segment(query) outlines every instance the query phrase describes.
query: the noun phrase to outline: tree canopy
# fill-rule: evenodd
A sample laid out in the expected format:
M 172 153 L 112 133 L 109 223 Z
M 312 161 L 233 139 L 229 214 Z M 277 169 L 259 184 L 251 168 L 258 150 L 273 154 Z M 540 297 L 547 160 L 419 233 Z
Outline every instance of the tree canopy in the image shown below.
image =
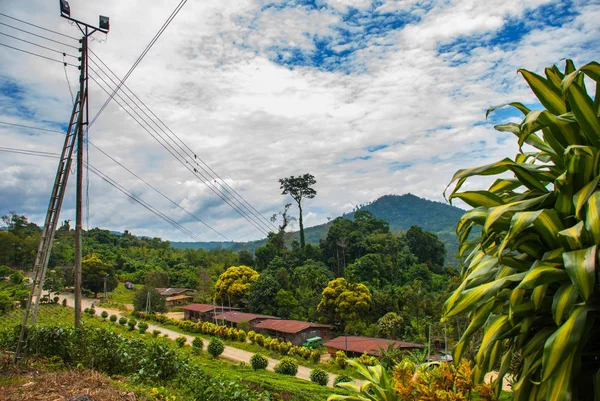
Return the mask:
M 231 304 L 231 306 L 246 306 L 248 303 L 248 298 L 252 284 L 257 281 L 259 277 L 259 273 L 247 266 L 230 266 L 224 273 L 220 275 L 215 285 L 215 296 L 218 303 Z
M 305 248 L 305 240 L 303 222 L 302 198 L 313 199 L 317 193 L 311 186 L 317 183 L 313 175 L 307 173 L 297 177 L 293 176 L 293 175 L 287 178 L 283 178 L 279 180 L 280 184 L 280 189 L 282 189 L 282 195 L 289 194 L 297 203 L 299 210 L 300 247 Z

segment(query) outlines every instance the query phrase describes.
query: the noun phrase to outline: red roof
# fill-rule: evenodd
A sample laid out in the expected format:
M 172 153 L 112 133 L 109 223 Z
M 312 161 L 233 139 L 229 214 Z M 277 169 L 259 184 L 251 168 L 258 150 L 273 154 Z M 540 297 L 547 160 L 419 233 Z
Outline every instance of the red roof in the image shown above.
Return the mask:
M 268 319 L 259 323 L 254 327 L 258 328 L 294 334 L 310 328 L 328 328 L 330 329 L 334 327 L 329 325 L 323 324 L 319 324 L 308 322 L 293 320 L 280 320 Z
M 277 317 L 266 315 L 248 313 L 233 311 L 229 311 L 231 312 L 227 312 L 215 316 L 215 320 L 225 320 L 229 322 L 236 323 L 243 322 L 241 321 L 246 321 L 250 322 L 257 319 L 278 319 Z
M 208 312 L 213 310 L 217 307 L 216 306 L 207 304 L 192 304 L 184 306 L 183 305 L 183 309 L 202 313 Z
M 420 344 L 411 343 L 400 341 L 386 339 L 357 336 L 341 336 L 325 343 L 324 346 L 340 350 L 345 350 L 361 354 L 365 352 L 371 355 L 378 355 L 380 351 L 379 346 L 385 349 L 388 349 L 389 344 L 393 344 L 395 348 L 408 349 L 423 348 L 424 346 Z

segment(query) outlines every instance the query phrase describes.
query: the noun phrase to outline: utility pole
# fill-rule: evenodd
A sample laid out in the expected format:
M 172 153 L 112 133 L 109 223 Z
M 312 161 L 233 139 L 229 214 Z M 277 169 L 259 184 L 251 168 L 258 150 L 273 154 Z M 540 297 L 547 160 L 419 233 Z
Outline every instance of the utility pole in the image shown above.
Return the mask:
M 14 357 L 15 365 L 18 361 L 20 352 L 31 311 L 31 325 L 35 324 L 36 317 L 46 273 L 49 258 L 69 176 L 75 142 L 77 142 L 77 186 L 76 213 L 77 219 L 75 249 L 76 272 L 75 277 L 75 326 L 79 327 L 81 316 L 81 246 L 82 212 L 83 162 L 83 141 L 84 135 L 83 126 L 88 124 L 87 83 L 88 79 L 87 54 L 88 37 L 97 31 L 108 33 L 109 29 L 109 18 L 100 16 L 98 28 L 89 25 L 70 18 L 70 6 L 66 0 L 59 0 L 61 16 L 76 23 L 83 35 L 81 40 L 80 75 L 80 88 L 75 99 L 54 183 L 38 249 L 34 260 L 33 271 L 33 279 Z M 32 309 L 32 302 L 37 288 L 38 292 Z
M 77 142 L 76 209 L 75 244 L 75 270 L 74 279 L 75 289 L 74 293 L 75 323 L 76 328 L 80 326 L 81 318 L 81 295 L 82 273 L 82 256 L 83 196 L 83 175 L 84 153 L 84 126 L 89 125 L 88 81 L 88 38 L 97 31 L 108 33 L 109 27 L 109 17 L 99 16 L 99 27 L 95 27 L 74 19 L 70 17 L 70 6 L 66 0 L 59 0 L 61 9 L 61 17 L 73 22 L 77 25 L 83 36 L 80 40 L 81 46 L 80 50 L 81 54 L 80 76 L 79 80 L 80 86 L 80 92 L 82 99 L 77 125 Z
M 107 302 L 107 280 L 108 274 L 106 274 L 104 280 L 104 301 Z

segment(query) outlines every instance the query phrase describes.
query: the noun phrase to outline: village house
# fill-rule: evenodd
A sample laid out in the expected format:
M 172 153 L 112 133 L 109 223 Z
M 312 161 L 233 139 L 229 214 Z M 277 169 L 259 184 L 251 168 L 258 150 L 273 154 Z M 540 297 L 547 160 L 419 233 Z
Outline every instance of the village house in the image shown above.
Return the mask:
M 216 315 L 215 317 L 217 324 L 230 326 L 231 327 L 237 327 L 238 324 L 245 321 L 249 323 L 251 329 L 254 330 L 256 325 L 261 322 L 268 319 L 280 319 L 277 317 L 266 315 L 247 313 L 236 311 L 229 311 Z
M 215 314 L 219 314 L 240 309 L 236 308 L 225 307 L 217 305 L 205 304 L 189 304 L 184 306 L 183 307 L 184 315 L 184 319 L 194 321 L 206 321 L 213 322 L 214 320 Z
M 181 305 L 191 301 L 193 298 L 191 294 L 194 292 L 193 290 L 184 288 L 155 288 L 159 293 L 163 298 L 164 296 L 167 306 L 169 307 L 177 305 Z
M 277 338 L 282 341 L 288 341 L 293 344 L 299 346 L 308 338 L 319 336 L 324 339 L 329 338 L 333 326 L 325 324 L 320 324 L 295 320 L 286 320 L 266 319 L 254 325 L 254 330 L 259 333 L 272 337 Z
M 369 355 L 376 356 L 380 356 L 380 347 L 387 350 L 390 344 L 396 348 L 409 351 L 412 350 L 425 348 L 420 344 L 411 343 L 400 341 L 386 339 L 357 336 L 340 336 L 323 344 L 328 349 L 328 353 L 332 356 L 335 356 L 336 352 L 340 350 L 344 351 L 348 357 L 358 357 L 366 352 Z

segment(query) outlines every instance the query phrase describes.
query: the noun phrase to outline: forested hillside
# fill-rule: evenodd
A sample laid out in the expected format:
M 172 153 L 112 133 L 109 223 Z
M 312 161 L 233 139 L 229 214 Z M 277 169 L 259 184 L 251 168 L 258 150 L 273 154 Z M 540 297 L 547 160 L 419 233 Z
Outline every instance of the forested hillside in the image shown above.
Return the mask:
M 370 203 L 359 207 L 357 211 L 367 210 L 376 218 L 388 221 L 391 232 L 407 231 L 411 226 L 416 225 L 428 231 L 435 233 L 444 244 L 447 251 L 447 258 L 446 263 L 453 266 L 458 265 L 455 258 L 458 242 L 455 232 L 456 225 L 465 210 L 443 203 L 432 201 L 409 194 L 402 195 L 385 195 Z M 267 239 L 244 243 L 240 242 L 210 242 L 206 243 L 186 242 L 173 242 L 171 246 L 181 249 L 196 249 L 201 248 L 209 250 L 219 247 L 238 251 L 244 249 L 254 252 L 260 246 L 265 244 Z M 321 240 L 325 239 L 332 222 L 306 228 L 305 233 L 307 243 L 318 245 Z M 286 241 L 289 245 L 293 240 L 299 240 L 299 232 L 295 232 L 286 234 Z M 340 216 L 344 218 L 353 218 L 354 212 Z

